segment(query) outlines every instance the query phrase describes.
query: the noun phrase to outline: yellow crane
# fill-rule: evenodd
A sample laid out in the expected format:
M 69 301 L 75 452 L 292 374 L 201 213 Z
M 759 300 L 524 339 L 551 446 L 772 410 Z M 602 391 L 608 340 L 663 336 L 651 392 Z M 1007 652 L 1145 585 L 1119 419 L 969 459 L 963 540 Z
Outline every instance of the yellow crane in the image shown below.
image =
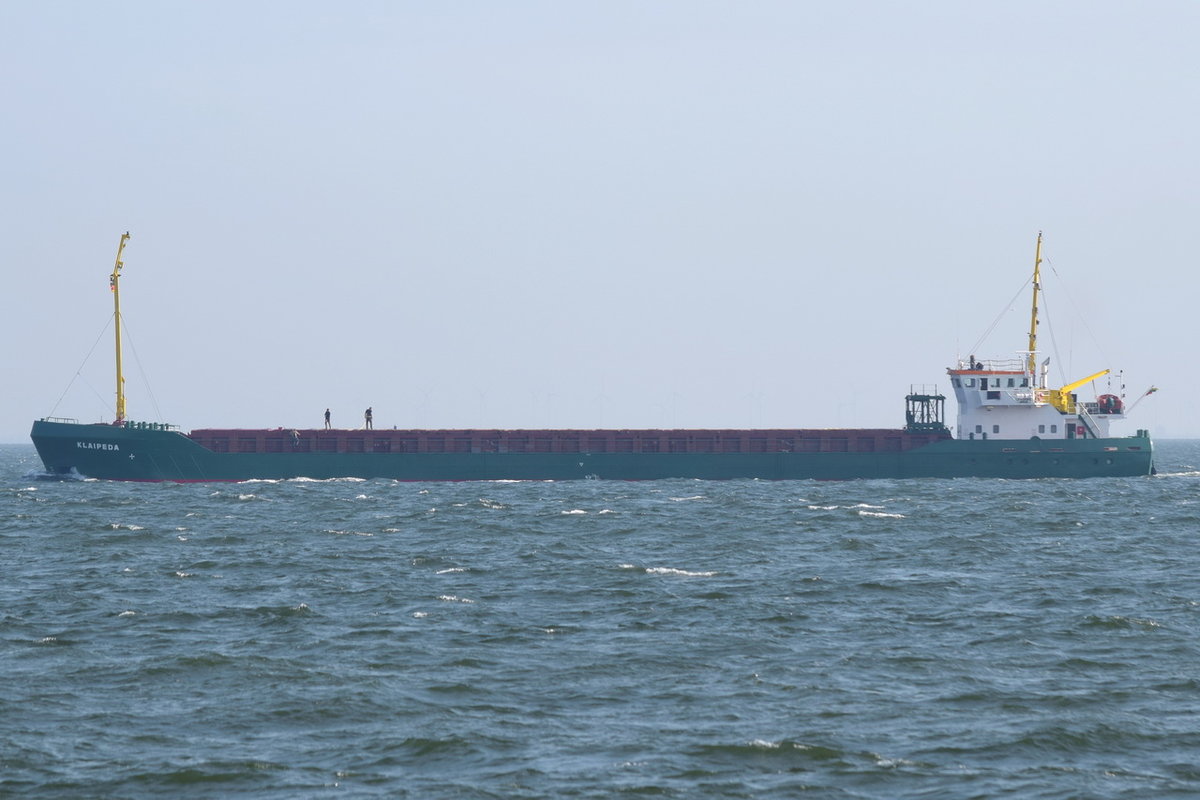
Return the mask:
M 1029 337 L 1027 370 L 1032 379 L 1035 374 L 1038 319 L 1038 296 L 1040 288 L 1040 275 L 1042 232 L 1038 232 L 1033 279 L 1032 310 Z M 1070 393 L 1084 384 L 1110 373 L 1111 369 L 1106 369 L 1055 390 L 1045 390 L 1040 396 L 1064 414 L 1076 413 L 1075 404 Z
M 1066 385 L 1056 390 L 1050 390 L 1045 393 L 1045 399 L 1062 413 L 1070 414 L 1076 411 L 1074 399 L 1071 393 L 1076 389 L 1087 383 L 1110 373 L 1111 369 L 1105 369 L 1094 374 Z

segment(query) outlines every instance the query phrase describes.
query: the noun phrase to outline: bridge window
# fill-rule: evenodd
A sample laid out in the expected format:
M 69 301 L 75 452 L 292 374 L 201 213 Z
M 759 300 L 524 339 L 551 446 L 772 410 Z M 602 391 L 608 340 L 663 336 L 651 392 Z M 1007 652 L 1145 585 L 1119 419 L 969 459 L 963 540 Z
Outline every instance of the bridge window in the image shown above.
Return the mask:
M 1000 431 L 1000 426 L 997 424 L 992 426 L 992 433 L 997 435 Z

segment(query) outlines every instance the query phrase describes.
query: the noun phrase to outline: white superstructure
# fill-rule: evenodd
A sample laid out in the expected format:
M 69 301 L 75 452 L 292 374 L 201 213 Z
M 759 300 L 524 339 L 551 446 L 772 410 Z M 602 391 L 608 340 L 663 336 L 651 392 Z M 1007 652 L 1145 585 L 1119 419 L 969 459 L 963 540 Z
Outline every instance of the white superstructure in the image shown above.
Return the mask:
M 1006 440 L 1108 438 L 1110 421 L 1124 418 L 1125 405 L 1122 398 L 1112 394 L 1100 394 L 1094 402 L 1079 402 L 1075 390 L 1109 373 L 1107 369 L 1056 389 L 1048 385 L 1048 359 L 1037 368 L 1038 295 L 1040 290 L 1041 236 L 1039 232 L 1033 278 L 1033 298 L 1028 349 L 1014 359 L 977 361 L 973 355 L 947 370 L 958 404 L 957 439 L 1001 439 Z
M 947 369 L 958 405 L 957 439 L 1048 439 L 1109 438 L 1110 421 L 1124 419 L 1124 401 L 1114 394 L 1101 394 L 1092 402 L 1080 402 L 1074 390 L 1108 373 L 1108 369 L 1069 385 L 1052 389 L 1047 386 L 1045 367 L 1039 377 L 1028 370 L 1029 359 L 994 360 L 978 362 L 972 358 Z

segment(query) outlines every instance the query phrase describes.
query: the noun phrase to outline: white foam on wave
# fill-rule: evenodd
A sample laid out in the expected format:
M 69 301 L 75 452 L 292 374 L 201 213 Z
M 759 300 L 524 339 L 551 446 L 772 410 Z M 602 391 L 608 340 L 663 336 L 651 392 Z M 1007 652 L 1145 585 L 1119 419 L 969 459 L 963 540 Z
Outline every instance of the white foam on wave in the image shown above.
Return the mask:
M 21 479 L 38 480 L 75 481 L 93 481 L 97 480 L 80 474 L 73 466 L 68 473 L 54 473 L 36 469 L 24 472 Z
M 446 602 L 455 602 L 467 604 L 472 604 L 476 602 L 468 598 L 462 598 L 455 595 L 439 595 L 437 599 Z
M 304 483 L 324 483 L 347 482 L 366 482 L 368 479 L 353 477 L 344 477 L 321 479 L 301 476 L 299 477 L 285 479 L 289 482 Z
M 917 763 L 903 758 L 889 758 L 876 753 L 870 753 L 871 756 L 879 767 L 887 769 L 891 769 L 899 767 L 913 766 Z
M 644 570 L 647 574 L 658 575 L 669 575 L 689 577 L 712 577 L 718 574 L 716 571 L 692 571 L 666 567 L 649 567 Z
M 698 501 L 707 499 L 704 495 L 696 495 L 695 496 L 681 497 L 670 497 L 669 499 L 674 502 Z
M 563 515 L 584 515 L 588 513 L 587 511 L 580 509 L 573 509 L 570 510 L 559 512 Z
M 815 505 L 808 505 L 807 508 L 809 510 L 835 510 L 840 507 L 836 505 L 823 506 Z
M 458 567 L 452 567 L 454 568 L 449 568 L 437 570 L 435 574 L 441 574 L 460 573 L 467 572 L 466 568 Z
M 906 518 L 906 515 L 894 513 L 866 511 L 861 510 L 857 512 L 860 516 L 878 518 L 890 518 L 901 519 Z
M 778 749 L 782 747 L 782 742 L 775 742 L 759 739 L 754 739 L 749 742 L 748 745 L 755 748 L 774 749 Z

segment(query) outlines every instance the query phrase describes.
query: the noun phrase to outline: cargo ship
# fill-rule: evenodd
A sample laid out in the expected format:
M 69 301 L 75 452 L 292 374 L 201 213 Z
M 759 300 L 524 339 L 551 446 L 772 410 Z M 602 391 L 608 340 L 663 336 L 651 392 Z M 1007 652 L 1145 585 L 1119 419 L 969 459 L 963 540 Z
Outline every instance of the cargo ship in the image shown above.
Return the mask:
M 208 482 L 303 478 L 372 478 L 419 481 L 616 479 L 804 479 L 827 480 L 933 478 L 1094 478 L 1150 475 L 1153 470 L 1153 443 L 1146 429 L 1124 438 L 1110 435 L 1110 424 L 1127 417 L 1125 397 L 1106 392 L 1085 403 L 1075 391 L 1109 373 L 1109 369 L 1057 388 L 1049 384 L 1047 361 L 1038 363 L 1037 341 L 1042 238 L 1039 233 L 1032 280 L 1033 296 L 1028 348 L 1012 359 L 960 360 L 946 370 L 958 407 L 955 433 L 945 423 L 945 396 L 935 390 L 911 389 L 905 399 L 905 426 L 897 429 L 408 429 L 197 429 L 187 433 L 170 424 L 127 420 L 122 361 L 119 279 L 128 232 L 121 237 L 110 282 L 115 307 L 116 351 L 116 417 L 113 422 L 89 424 L 51 416 L 33 422 L 31 437 L 48 475 L 131 481 Z

